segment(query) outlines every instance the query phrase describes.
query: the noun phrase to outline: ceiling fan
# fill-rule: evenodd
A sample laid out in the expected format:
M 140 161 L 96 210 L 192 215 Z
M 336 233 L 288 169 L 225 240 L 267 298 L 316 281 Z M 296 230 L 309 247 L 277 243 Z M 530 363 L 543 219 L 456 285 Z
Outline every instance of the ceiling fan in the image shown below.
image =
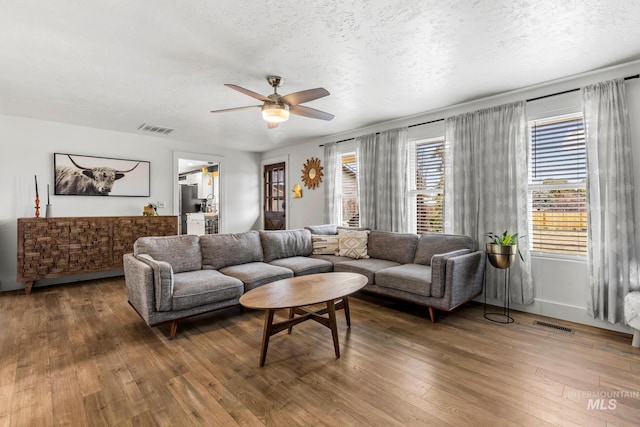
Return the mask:
M 283 79 L 278 76 L 268 76 L 267 81 L 274 88 L 274 93 L 267 96 L 264 96 L 252 91 L 233 84 L 224 84 L 226 86 L 263 102 L 263 104 L 243 107 L 232 108 L 210 111 L 214 113 L 234 111 L 257 108 L 261 108 L 263 118 L 267 123 L 268 128 L 272 129 L 277 127 L 279 123 L 288 120 L 290 113 L 301 116 L 329 121 L 333 119 L 334 115 L 308 107 L 300 105 L 300 104 L 318 99 L 329 95 L 330 94 L 325 88 L 316 88 L 293 93 L 283 96 L 277 93 L 277 88 L 281 86 Z

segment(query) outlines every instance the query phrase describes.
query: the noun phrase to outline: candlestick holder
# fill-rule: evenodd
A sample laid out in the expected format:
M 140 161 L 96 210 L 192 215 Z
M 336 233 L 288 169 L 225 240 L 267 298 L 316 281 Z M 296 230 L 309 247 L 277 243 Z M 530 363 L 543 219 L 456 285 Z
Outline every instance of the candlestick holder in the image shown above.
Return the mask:
M 39 201 L 40 203 L 38 189 L 37 175 L 34 176 L 35 182 L 35 196 L 36 194 L 35 203 L 35 216 L 37 219 L 40 215 L 39 208 Z
M 48 218 L 52 217 L 52 206 L 51 204 L 47 204 L 45 207 L 45 217 Z

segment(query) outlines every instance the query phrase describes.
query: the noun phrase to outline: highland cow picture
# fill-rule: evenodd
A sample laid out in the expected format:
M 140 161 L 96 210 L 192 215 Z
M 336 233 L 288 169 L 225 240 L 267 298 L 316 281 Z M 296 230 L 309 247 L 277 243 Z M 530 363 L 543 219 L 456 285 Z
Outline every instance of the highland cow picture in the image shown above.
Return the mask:
M 96 157 L 62 153 L 54 153 L 54 164 L 55 176 L 54 195 L 61 195 L 146 197 L 150 197 L 150 161 L 130 160 Z

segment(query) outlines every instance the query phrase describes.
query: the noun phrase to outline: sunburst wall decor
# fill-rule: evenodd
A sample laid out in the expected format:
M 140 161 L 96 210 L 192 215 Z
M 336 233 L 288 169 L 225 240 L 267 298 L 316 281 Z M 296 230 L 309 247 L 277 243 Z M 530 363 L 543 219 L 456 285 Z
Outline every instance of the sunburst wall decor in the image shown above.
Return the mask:
M 320 159 L 313 157 L 309 159 L 308 158 L 302 169 L 302 174 L 301 178 L 307 188 L 314 189 L 319 186 L 322 181 L 323 172 L 323 168 L 320 163 Z

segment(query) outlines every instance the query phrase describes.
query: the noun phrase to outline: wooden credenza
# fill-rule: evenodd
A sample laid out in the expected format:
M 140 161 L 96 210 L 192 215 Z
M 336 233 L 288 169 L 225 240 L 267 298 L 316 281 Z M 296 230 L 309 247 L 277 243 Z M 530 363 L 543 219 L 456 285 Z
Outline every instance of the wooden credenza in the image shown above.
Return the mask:
M 17 231 L 18 236 L 17 247 L 17 280 L 25 283 L 25 293 L 29 294 L 35 280 L 73 275 L 123 269 L 123 255 L 133 251 L 133 244 L 138 237 L 149 236 L 177 235 L 178 231 L 178 216 L 126 216 L 124 217 L 71 217 L 49 218 L 18 218 Z

